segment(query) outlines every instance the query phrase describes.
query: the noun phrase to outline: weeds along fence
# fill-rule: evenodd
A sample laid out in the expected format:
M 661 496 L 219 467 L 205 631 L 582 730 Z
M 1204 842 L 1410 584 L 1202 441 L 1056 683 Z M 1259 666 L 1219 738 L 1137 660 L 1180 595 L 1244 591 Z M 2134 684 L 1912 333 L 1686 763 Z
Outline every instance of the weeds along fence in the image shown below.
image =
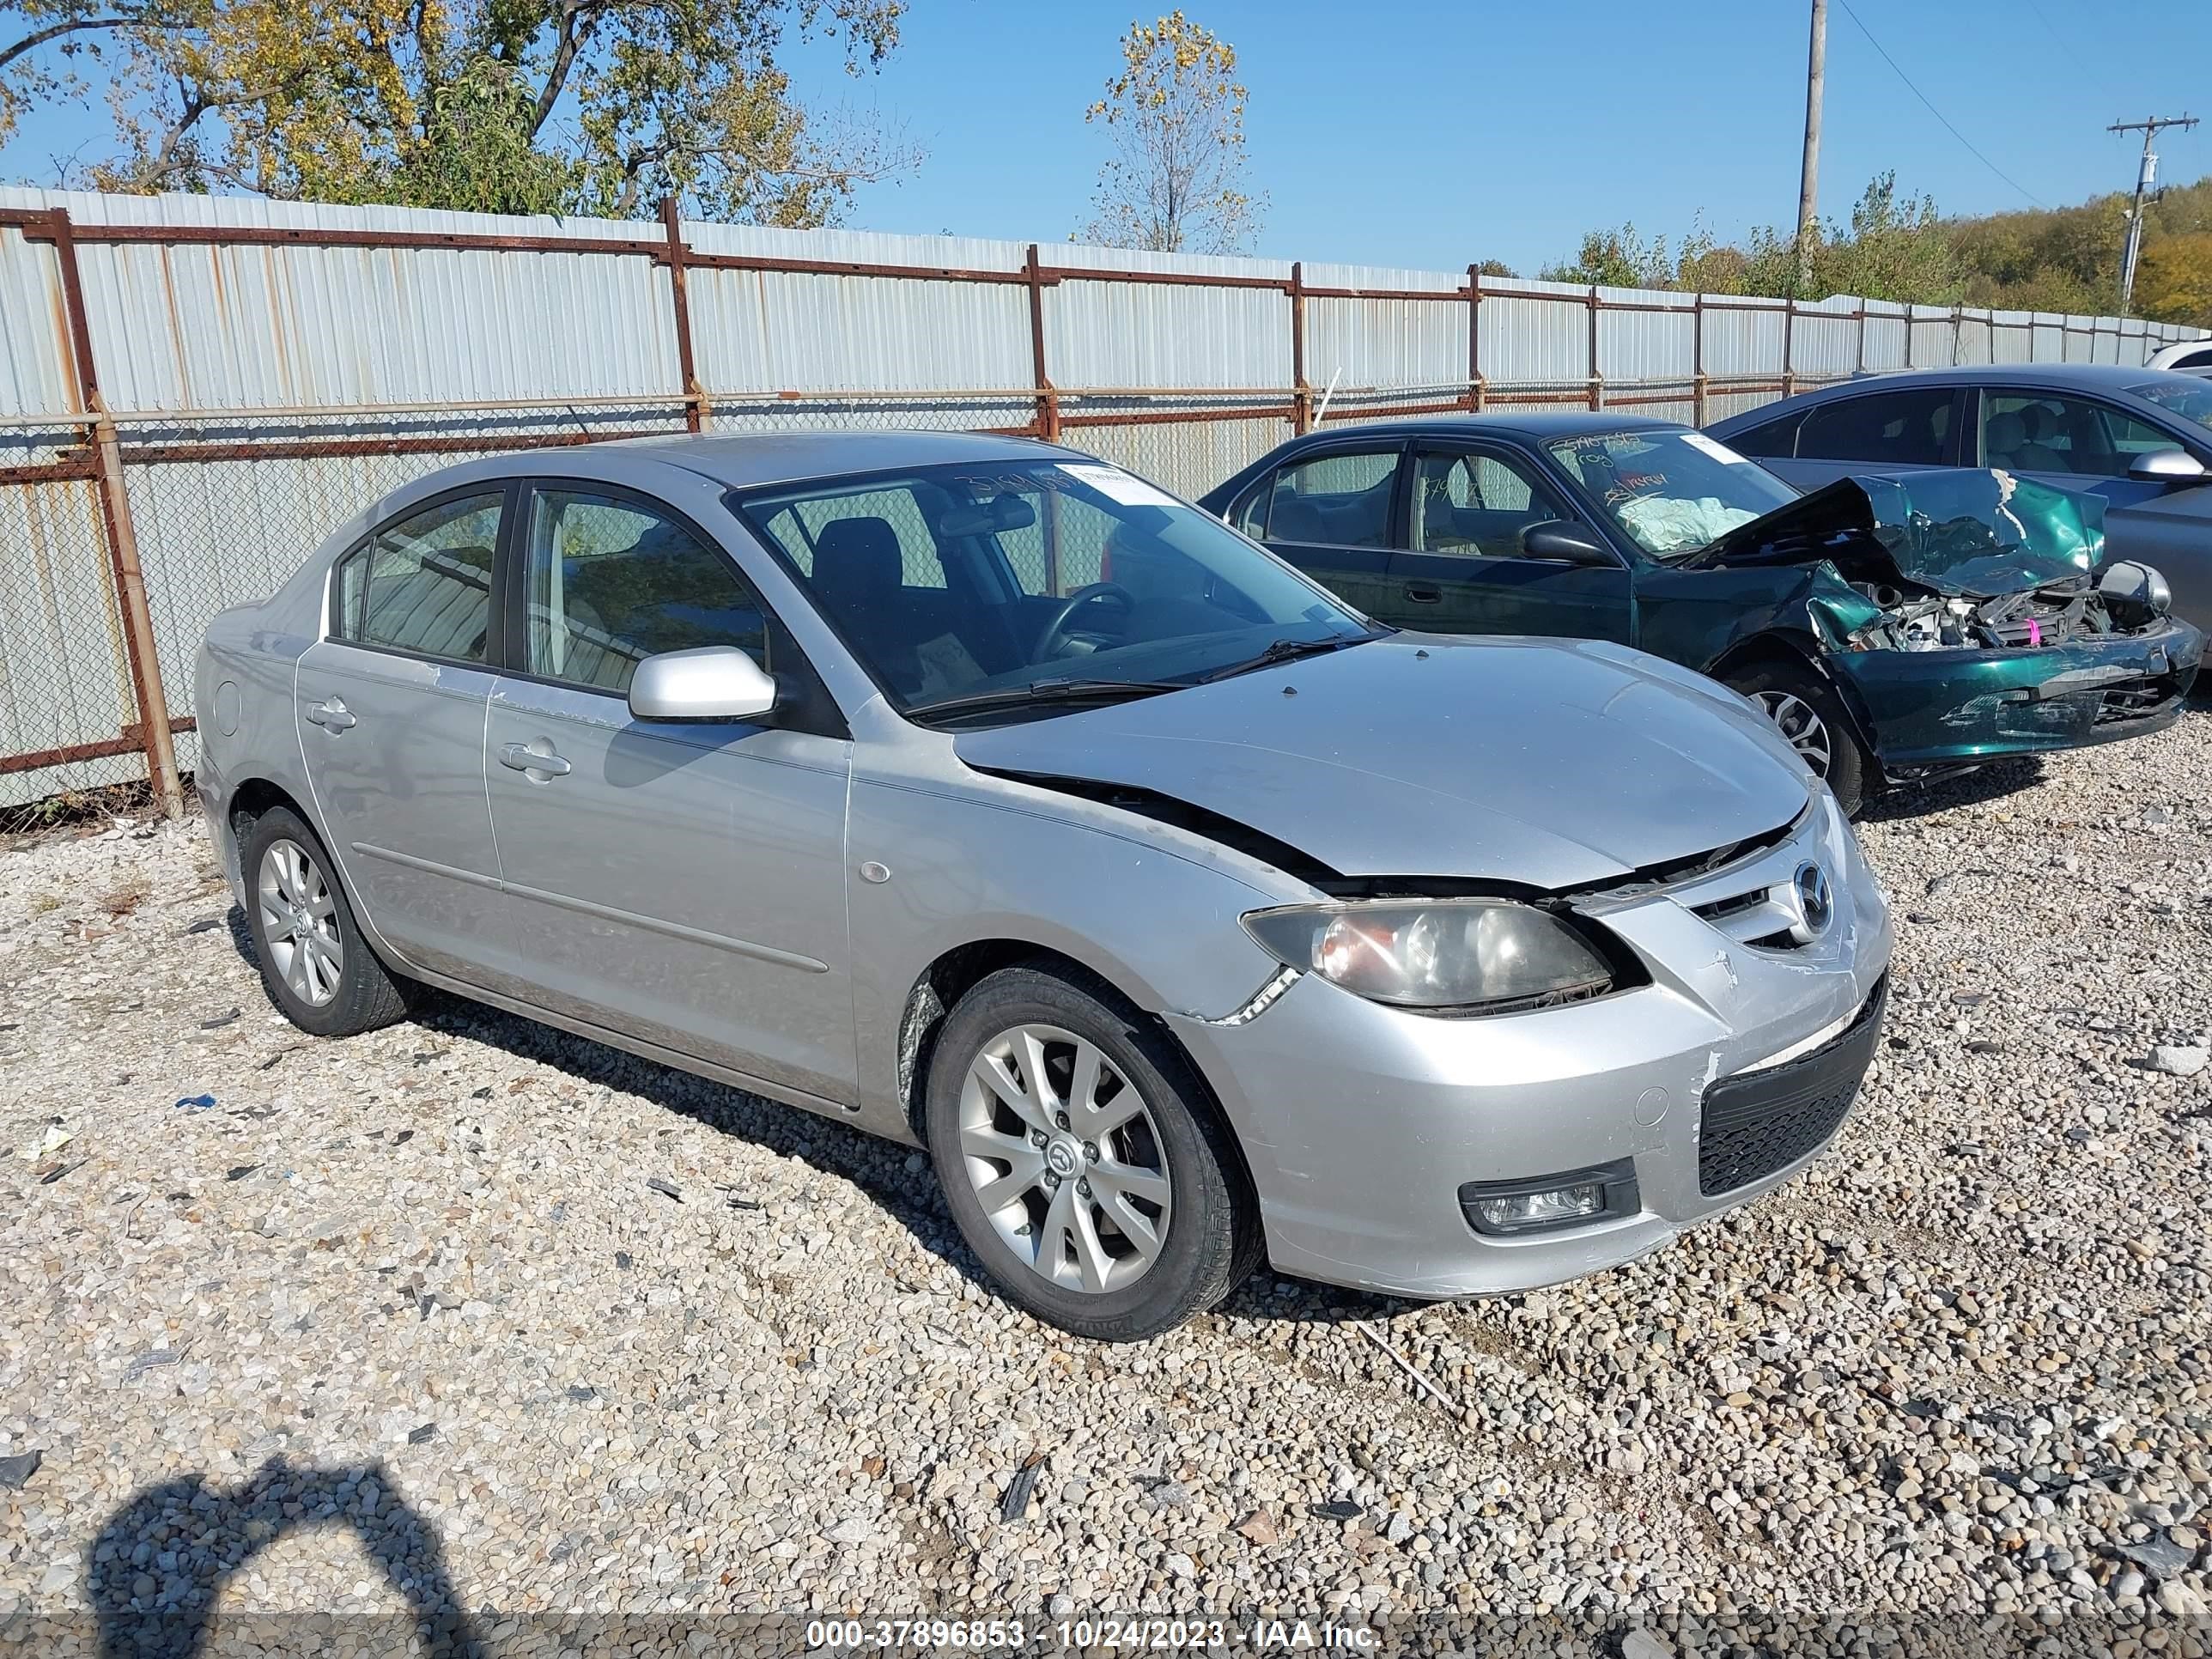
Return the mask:
M 1549 404 L 1639 410 L 1702 423 L 1805 387 L 1875 370 L 1996 361 L 2138 362 L 2182 331 L 2104 318 L 1906 307 L 1840 297 L 1811 303 L 1584 287 L 1487 276 L 830 231 L 500 217 L 189 197 L 133 198 L 0 190 L 0 833 L 36 823 L 59 800 L 112 786 L 150 787 L 157 806 L 176 811 L 197 751 L 189 685 L 196 641 L 216 610 L 270 592 L 337 522 L 418 475 L 465 457 L 647 434 L 867 426 L 972 429 L 1055 439 L 1196 495 L 1290 434 L 1337 422 Z

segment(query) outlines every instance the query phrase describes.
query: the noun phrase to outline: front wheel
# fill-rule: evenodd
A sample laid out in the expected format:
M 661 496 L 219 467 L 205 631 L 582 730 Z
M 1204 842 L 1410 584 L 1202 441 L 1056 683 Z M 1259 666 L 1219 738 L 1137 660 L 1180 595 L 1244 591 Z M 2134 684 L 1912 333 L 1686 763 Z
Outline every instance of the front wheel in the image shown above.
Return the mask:
M 1832 684 L 1814 670 L 1780 661 L 1767 661 L 1730 675 L 1726 683 L 1755 703 L 1790 742 L 1808 769 L 1827 783 L 1847 816 L 1856 817 L 1864 803 L 1872 763 L 1855 736 L 1850 721 Z
M 1036 968 L 1016 967 L 994 974 L 969 991 L 947 1018 L 931 1065 L 924 1115 L 933 1159 L 956 1224 L 989 1277 L 1008 1300 L 1073 1334 L 1113 1342 L 1148 1338 L 1221 1301 L 1257 1261 L 1258 1228 L 1227 1133 L 1181 1057 L 1164 1037 L 1068 980 Z

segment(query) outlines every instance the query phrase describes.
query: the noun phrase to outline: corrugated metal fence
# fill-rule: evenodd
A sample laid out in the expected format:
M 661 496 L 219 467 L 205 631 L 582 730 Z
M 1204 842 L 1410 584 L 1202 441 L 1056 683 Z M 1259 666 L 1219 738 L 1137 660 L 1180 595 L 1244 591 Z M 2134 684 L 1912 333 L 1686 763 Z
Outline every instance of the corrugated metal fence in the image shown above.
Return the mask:
M 834 231 L 514 218 L 178 196 L 141 198 L 0 189 L 0 831 L 33 821 L 48 797 L 148 780 L 169 798 L 195 754 L 188 704 L 192 647 L 216 610 L 269 592 L 334 525 L 381 493 L 464 455 L 650 433 L 854 425 L 986 429 L 1060 438 L 1193 495 L 1313 422 L 1552 404 L 1638 409 L 1701 422 L 1809 386 L 1866 371 L 1964 362 L 2050 360 L 2137 362 L 2184 331 L 2101 318 L 1904 307 L 1844 298 L 1801 304 L 1413 271 Z

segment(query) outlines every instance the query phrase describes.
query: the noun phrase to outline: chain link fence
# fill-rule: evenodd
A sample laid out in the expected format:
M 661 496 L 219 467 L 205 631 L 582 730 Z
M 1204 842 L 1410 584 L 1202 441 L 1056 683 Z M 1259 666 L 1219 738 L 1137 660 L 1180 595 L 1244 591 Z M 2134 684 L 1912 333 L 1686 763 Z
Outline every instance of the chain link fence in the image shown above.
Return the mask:
M 1301 267 L 1129 257 L 1056 266 L 1040 248 L 979 245 L 975 269 L 923 264 L 919 244 L 882 238 L 885 263 L 825 258 L 814 243 L 758 242 L 728 227 L 554 227 L 528 221 L 392 220 L 333 208 L 264 223 L 195 223 L 129 199 L 13 193 L 0 210 L 0 836 L 96 808 L 180 807 L 197 754 L 191 683 L 198 643 L 216 611 L 272 592 L 337 526 L 416 477 L 468 458 L 690 432 L 742 436 L 836 428 L 960 430 L 1055 438 L 1194 498 L 1299 430 L 1455 410 L 1613 407 L 1702 424 L 1814 385 L 1875 368 L 1967 361 L 2137 361 L 2174 332 L 2136 324 L 1831 301 L 1808 305 L 1438 277 L 1417 289 L 1309 284 Z M 1092 579 L 1108 555 L 1064 532 L 1055 570 L 1042 542 L 1008 549 L 1060 589 Z M 911 376 L 974 385 L 907 390 L 867 383 Z M 756 377 L 784 379 L 782 390 L 710 390 Z

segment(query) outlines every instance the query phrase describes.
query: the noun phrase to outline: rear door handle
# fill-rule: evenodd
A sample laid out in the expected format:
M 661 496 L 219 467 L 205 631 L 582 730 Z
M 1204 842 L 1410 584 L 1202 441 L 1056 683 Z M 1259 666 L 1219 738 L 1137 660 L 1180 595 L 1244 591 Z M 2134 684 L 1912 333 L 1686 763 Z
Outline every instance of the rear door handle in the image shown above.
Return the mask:
M 508 743 L 500 746 L 499 758 L 502 765 L 517 771 L 542 773 L 550 776 L 567 775 L 572 769 L 570 761 L 550 750 L 538 750 L 520 743 Z
M 308 705 L 303 712 L 307 720 L 333 732 L 342 732 L 357 724 L 357 719 L 337 696 L 332 696 L 319 703 Z
M 1440 586 L 1427 584 L 1408 583 L 1404 586 L 1404 597 L 1411 603 L 1427 605 L 1441 603 L 1444 595 Z

